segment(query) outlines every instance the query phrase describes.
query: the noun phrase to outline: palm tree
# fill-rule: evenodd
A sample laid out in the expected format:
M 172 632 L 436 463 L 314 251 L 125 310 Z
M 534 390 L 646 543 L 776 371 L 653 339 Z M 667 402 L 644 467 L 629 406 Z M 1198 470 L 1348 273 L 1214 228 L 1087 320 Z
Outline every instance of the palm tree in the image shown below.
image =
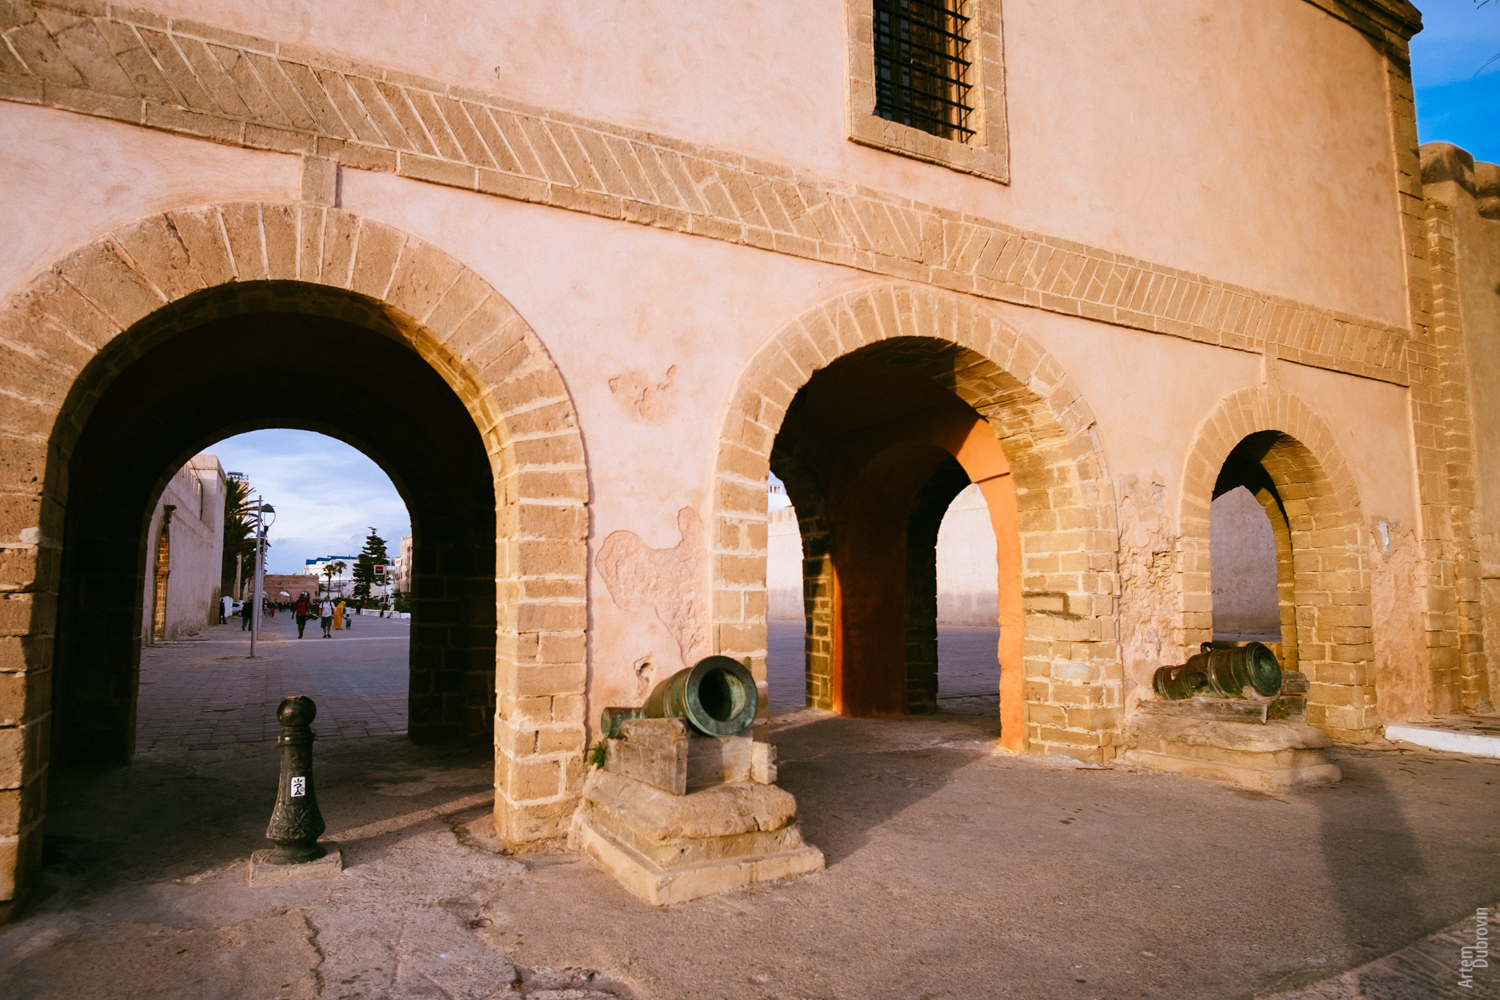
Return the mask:
M 337 561 L 325 565 L 323 572 L 328 581 L 327 586 L 329 595 L 332 596 L 333 592 L 333 581 L 336 574 L 340 576 L 346 565 L 341 561 Z
M 341 582 L 342 574 L 347 567 L 345 562 L 341 561 L 335 561 L 330 567 L 334 572 L 335 577 Z M 340 594 L 341 592 L 341 585 L 340 587 Z

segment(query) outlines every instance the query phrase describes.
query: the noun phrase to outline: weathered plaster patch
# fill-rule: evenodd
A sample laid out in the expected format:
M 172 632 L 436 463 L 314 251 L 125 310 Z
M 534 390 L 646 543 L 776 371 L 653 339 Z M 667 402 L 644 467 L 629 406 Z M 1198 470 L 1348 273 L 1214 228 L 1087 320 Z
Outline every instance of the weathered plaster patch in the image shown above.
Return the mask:
M 675 407 L 670 393 L 678 366 L 673 365 L 668 368 L 662 381 L 654 383 L 644 372 L 633 370 L 609 379 L 608 385 L 617 402 L 632 416 L 650 423 L 659 423 L 667 418 Z
M 1175 579 L 1175 537 L 1166 511 L 1167 491 L 1161 482 L 1142 483 L 1137 475 L 1122 477 L 1119 488 L 1120 560 L 1120 635 L 1125 674 L 1125 708 L 1128 713 L 1140 700 L 1151 696 L 1151 676 L 1160 665 L 1183 662 L 1184 657 L 1174 638 L 1179 623 Z
M 1370 534 L 1371 596 L 1377 713 L 1385 723 L 1430 718 L 1432 686 L 1422 617 L 1421 574 L 1415 530 L 1402 530 L 1401 525 L 1378 519 Z
M 625 611 L 651 610 L 676 641 L 684 663 L 690 664 L 708 653 L 707 553 L 703 543 L 703 524 L 694 508 L 684 506 L 678 513 L 677 521 L 682 540 L 673 548 L 652 549 L 636 533 L 623 530 L 610 534 L 600 547 L 594 562 L 615 604 Z

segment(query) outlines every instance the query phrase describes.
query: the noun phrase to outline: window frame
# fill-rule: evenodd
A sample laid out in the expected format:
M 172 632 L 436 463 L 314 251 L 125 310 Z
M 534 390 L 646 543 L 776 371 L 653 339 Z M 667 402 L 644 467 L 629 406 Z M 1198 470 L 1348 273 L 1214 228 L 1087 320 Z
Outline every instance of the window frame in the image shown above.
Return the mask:
M 974 108 L 968 122 L 974 133 L 966 142 L 943 137 L 881 117 L 875 113 L 876 98 L 873 0 L 845 0 L 847 69 L 846 126 L 847 138 L 855 143 L 942 166 L 1005 184 L 1009 183 L 1000 0 L 959 0 L 959 8 L 968 14 L 971 37 L 967 46 L 972 58 L 968 83 Z

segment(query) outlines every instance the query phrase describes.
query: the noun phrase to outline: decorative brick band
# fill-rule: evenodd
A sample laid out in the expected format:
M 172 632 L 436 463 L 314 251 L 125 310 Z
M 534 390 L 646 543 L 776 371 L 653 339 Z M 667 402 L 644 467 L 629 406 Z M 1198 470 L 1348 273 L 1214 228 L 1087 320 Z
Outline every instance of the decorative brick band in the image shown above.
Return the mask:
M 773 443 L 794 396 L 819 368 L 851 353 L 909 367 L 955 393 L 989 421 L 1005 451 L 1017 487 L 1024 591 L 1025 748 L 1034 753 L 1059 752 L 1089 760 L 1111 758 L 1121 715 L 1122 669 L 1117 635 L 1117 530 L 1114 501 L 1091 410 L 1055 360 L 984 305 L 962 295 L 918 286 L 878 285 L 831 299 L 783 327 L 750 360 L 737 381 L 724 416 L 715 473 L 712 539 L 713 643 L 716 652 L 750 660 L 757 681 L 765 681 L 766 480 Z
M 0 717 L 0 742 L 14 729 L 25 731 L 14 788 L 0 787 L 0 802 L 22 800 L 45 774 L 47 709 L 68 456 L 104 386 L 136 355 L 171 333 L 222 316 L 279 308 L 333 316 L 403 339 L 443 376 L 473 417 L 491 460 L 497 502 L 496 821 L 500 834 L 513 842 L 562 836 L 582 773 L 584 741 L 587 485 L 582 441 L 570 395 L 546 350 L 526 323 L 482 278 L 436 248 L 388 226 L 320 206 L 237 203 L 170 211 L 125 226 L 62 259 L 0 305 L 0 402 L 6 462 L 0 472 L 0 616 L 0 682 L 32 689 L 25 718 Z M 39 799 L 31 819 L 0 833 L 23 841 L 41 820 Z M 0 899 L 4 899 L 11 869 L 0 870 Z
M 1353 476 L 1338 453 L 1335 436 L 1310 407 L 1297 397 L 1268 386 L 1231 393 L 1201 424 L 1184 466 L 1179 517 L 1178 565 L 1182 616 L 1182 645 L 1189 648 L 1213 638 L 1213 600 L 1209 552 L 1210 510 L 1215 484 L 1232 450 L 1249 435 L 1273 431 L 1279 436 L 1260 463 L 1277 490 L 1289 530 L 1294 621 L 1282 624 L 1295 630 L 1286 638 L 1295 645 L 1298 666 L 1311 680 L 1308 720 L 1339 739 L 1362 742 L 1377 728 L 1368 544 Z
M 1286 360 L 1404 385 L 1407 331 L 1183 271 L 711 148 L 504 100 L 496 96 L 153 13 L 86 0 L 61 5 L 2 0 L 7 28 L 0 50 L 0 98 L 119 120 L 229 144 L 327 157 L 349 166 L 718 239 L 1236 350 L 1259 351 L 1268 343 Z

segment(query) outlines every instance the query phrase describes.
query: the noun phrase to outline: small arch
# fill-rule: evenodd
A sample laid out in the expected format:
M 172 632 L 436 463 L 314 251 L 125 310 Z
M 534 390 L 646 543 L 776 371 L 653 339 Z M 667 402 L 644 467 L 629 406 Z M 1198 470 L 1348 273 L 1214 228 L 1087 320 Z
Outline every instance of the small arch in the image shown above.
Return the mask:
M 775 440 L 795 396 L 819 369 L 851 354 L 914 372 L 950 391 L 987 421 L 1008 457 L 1015 481 L 1020 592 L 1010 608 L 1002 594 L 1002 726 L 1007 746 L 1095 759 L 1109 756 L 1119 722 L 1122 680 L 1114 623 L 1117 588 L 1115 511 L 1093 415 L 1058 364 L 989 308 L 955 293 L 904 284 L 881 284 L 836 297 L 807 311 L 774 334 L 742 370 L 723 417 L 715 475 L 712 577 L 715 651 L 751 660 L 758 680 L 765 681 L 765 484 Z M 808 541 L 817 541 L 821 512 L 799 500 L 796 469 L 777 464 Z M 808 548 L 809 573 L 817 555 Z
M 1278 597 L 1282 610 L 1282 650 L 1288 666 L 1307 673 L 1311 686 L 1307 720 L 1339 739 L 1363 743 L 1376 731 L 1369 556 L 1354 479 L 1338 451 L 1328 425 L 1301 399 L 1273 387 L 1243 389 L 1225 398 L 1201 424 L 1184 466 L 1179 517 L 1178 557 L 1183 647 L 1191 648 L 1213 636 L 1209 508 L 1216 493 L 1242 484 L 1256 494 L 1278 532 Z

